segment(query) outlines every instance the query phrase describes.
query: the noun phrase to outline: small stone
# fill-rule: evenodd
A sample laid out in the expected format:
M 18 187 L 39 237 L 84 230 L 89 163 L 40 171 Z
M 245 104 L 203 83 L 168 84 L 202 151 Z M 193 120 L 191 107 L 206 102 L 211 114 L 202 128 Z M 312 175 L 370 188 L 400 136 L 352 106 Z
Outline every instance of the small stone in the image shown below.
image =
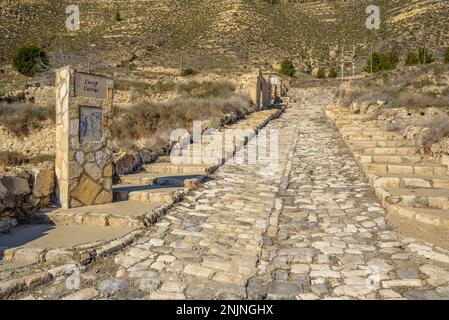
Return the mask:
M 388 280 L 382 281 L 382 287 L 385 288 L 404 287 L 421 287 L 425 284 L 422 280 L 418 279 L 403 279 L 399 280 Z
M 107 295 L 112 295 L 116 293 L 124 288 L 128 285 L 128 280 L 118 279 L 116 280 L 105 280 L 100 283 L 98 287 L 99 290 L 102 294 Z
M 400 279 L 416 279 L 418 278 L 418 274 L 417 270 L 411 269 L 399 269 L 396 271 Z
M 291 267 L 290 272 L 292 273 L 301 274 L 305 274 L 309 272 L 310 270 L 310 269 L 309 265 L 305 264 L 292 264 Z
M 306 293 L 302 294 L 298 294 L 296 297 L 298 298 L 296 299 L 303 300 L 318 300 L 319 298 L 318 296 L 312 293 Z
M 379 294 L 381 298 L 389 299 L 402 298 L 402 296 L 400 294 L 393 290 L 389 289 L 381 289 L 383 290 L 379 290 Z
M 300 288 L 298 284 L 287 282 L 273 282 L 269 285 L 268 290 L 267 298 L 275 300 L 284 299 L 293 299 L 297 296 L 296 295 L 300 293 Z
M 69 295 L 62 298 L 62 300 L 90 300 L 94 298 L 98 295 L 98 291 L 94 288 L 87 288 L 75 292 Z
M 428 283 L 433 286 L 440 286 L 445 284 L 449 282 L 449 272 L 437 266 L 429 264 L 427 264 L 420 267 L 420 271 L 429 276 L 427 280 Z
M 213 273 L 213 270 L 197 265 L 190 264 L 184 267 L 184 273 L 190 274 L 196 276 L 205 278 L 209 278 Z
M 242 286 L 246 286 L 245 285 L 247 281 L 245 276 L 237 273 L 235 273 L 217 272 L 212 279 L 213 280 L 222 283 L 226 283 L 238 285 Z
M 186 286 L 178 282 L 172 281 L 167 281 L 169 282 L 165 282 L 161 287 L 161 290 L 167 292 L 179 293 L 183 293 L 184 290 Z
M 161 283 L 161 282 L 159 279 L 152 277 L 148 278 L 144 278 L 140 280 L 139 286 L 139 290 L 146 292 L 152 292 L 156 290 L 160 287 Z

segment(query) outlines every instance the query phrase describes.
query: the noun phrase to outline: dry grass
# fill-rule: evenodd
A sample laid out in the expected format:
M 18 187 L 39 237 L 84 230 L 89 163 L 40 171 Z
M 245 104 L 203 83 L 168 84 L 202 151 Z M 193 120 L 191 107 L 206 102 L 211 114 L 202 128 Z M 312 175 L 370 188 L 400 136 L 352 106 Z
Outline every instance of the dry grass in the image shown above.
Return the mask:
M 235 85 L 228 81 L 206 81 L 202 82 L 194 81 L 190 81 L 188 82 L 178 83 L 176 87 L 177 93 L 183 96 L 194 97 L 198 98 L 213 97 L 220 97 L 227 98 L 232 96 L 235 90 Z
M 43 162 L 50 161 L 54 161 L 54 157 L 49 155 L 41 155 L 34 157 L 29 157 L 18 152 L 2 151 L 0 151 L 0 166 L 17 166 L 27 164 L 39 164 Z
M 449 67 L 440 65 L 432 65 L 430 66 L 407 68 L 399 71 L 387 72 L 383 72 L 370 79 L 355 81 L 351 87 L 343 90 L 343 96 L 341 100 L 341 104 L 348 107 L 355 103 L 359 105 L 364 102 L 369 105 L 374 104 L 379 100 L 385 102 L 385 107 L 395 108 L 402 107 L 412 109 L 417 109 L 426 107 L 449 108 L 449 86 L 447 82 L 447 77 L 449 77 Z
M 149 141 L 150 147 L 156 145 L 167 144 L 169 140 L 169 135 L 172 130 L 179 128 L 184 128 L 188 130 L 192 125 L 193 121 L 207 121 L 217 127 L 223 122 L 226 114 L 235 114 L 238 116 L 243 116 L 251 111 L 253 108 L 249 99 L 236 93 L 229 97 L 183 98 L 177 98 L 167 102 L 159 103 L 141 102 L 130 107 L 126 108 L 116 108 L 113 134 L 117 143 L 121 146 L 131 146 L 135 140 L 145 139 Z
M 422 146 L 426 152 L 430 152 L 432 145 L 433 144 L 439 141 L 445 137 L 449 135 L 449 117 L 443 117 L 439 118 L 435 118 L 425 121 L 419 123 L 420 126 L 430 128 L 430 130 L 423 138 L 422 142 Z
M 25 136 L 29 134 L 30 130 L 42 128 L 47 122 L 54 122 L 55 116 L 55 110 L 54 106 L 43 107 L 33 104 L 15 103 L 13 104 L 0 105 L 0 125 L 6 127 L 9 131 L 18 136 Z

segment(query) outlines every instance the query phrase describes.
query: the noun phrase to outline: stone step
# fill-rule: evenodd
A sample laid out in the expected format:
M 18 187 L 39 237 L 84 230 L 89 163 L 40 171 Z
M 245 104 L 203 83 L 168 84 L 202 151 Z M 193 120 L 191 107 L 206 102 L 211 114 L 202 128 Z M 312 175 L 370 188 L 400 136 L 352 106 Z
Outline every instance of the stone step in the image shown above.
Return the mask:
M 432 188 L 449 189 L 449 176 L 416 175 L 376 175 L 370 174 L 368 176 L 370 183 L 373 188 Z
M 401 175 L 406 174 L 431 175 L 443 176 L 447 175 L 447 167 L 431 162 L 425 162 L 421 163 L 410 163 L 406 164 L 386 163 L 369 163 L 363 164 L 363 170 L 366 175 L 371 174 L 377 174 L 381 175 L 390 174 L 397 174 Z
M 172 176 L 160 177 L 156 179 L 156 183 L 159 185 L 166 185 L 172 187 L 177 187 L 190 188 L 196 186 L 207 178 L 203 175 L 189 175 L 187 176 Z
M 406 188 L 388 188 L 386 189 L 377 189 L 376 194 L 383 204 L 388 203 L 408 207 L 442 209 L 449 209 L 449 189 L 425 188 L 418 188 L 414 189 Z
M 415 155 L 420 154 L 420 148 L 416 147 L 368 147 L 366 148 L 357 148 L 353 151 L 358 151 L 357 153 L 363 154 L 366 155 L 385 155 L 406 156 Z
M 431 160 L 429 156 L 419 155 L 373 155 L 359 154 L 355 153 L 354 156 L 358 162 L 363 164 L 372 163 L 393 163 L 402 164 L 419 163 Z
M 356 134 L 343 134 L 342 137 L 346 140 L 350 140 L 354 141 L 361 140 L 387 140 L 392 141 L 390 140 L 397 141 L 401 141 L 406 140 L 401 136 L 394 133 L 389 133 L 369 134 L 358 134 L 354 133 Z
M 345 136 L 348 135 L 383 135 L 387 133 L 389 133 L 377 127 L 366 128 L 364 125 L 363 128 L 357 128 L 353 125 L 349 126 L 340 128 L 340 133 Z
M 166 186 L 164 185 L 137 185 L 133 186 L 120 186 L 114 187 L 113 192 L 113 196 L 115 201 L 125 201 L 129 200 L 146 202 L 150 204 L 159 206 L 163 204 L 167 204 L 173 202 L 179 193 L 179 192 L 184 190 L 184 188 Z
M 406 147 L 413 147 L 412 142 L 411 142 L 407 140 L 346 140 L 346 142 L 352 151 L 367 148 L 385 148 Z
M 145 216 L 166 203 L 162 201 L 153 203 L 138 201 L 123 201 L 113 203 L 76 208 L 66 209 L 57 209 L 41 212 L 36 215 L 36 222 L 43 223 L 50 223 L 56 225 L 83 225 L 133 227 L 141 227 L 145 226 Z
M 156 181 L 155 181 L 158 176 L 154 174 L 150 174 L 146 172 L 141 172 L 137 173 L 134 173 L 120 176 L 120 185 L 152 185 L 156 184 Z M 159 176 L 163 176 L 164 175 L 159 175 Z
M 394 204 L 387 203 L 387 211 L 389 215 L 393 217 L 393 221 L 397 224 L 407 223 L 408 220 L 413 224 L 408 228 L 416 231 L 414 233 L 416 237 L 421 232 L 428 232 L 428 227 L 433 227 L 429 232 L 436 232 L 436 235 L 445 235 L 443 243 L 447 243 L 448 239 L 449 221 L 449 210 L 426 208 L 422 208 L 406 207 Z
M 133 228 L 120 226 L 114 227 L 110 227 L 95 225 L 64 225 L 42 224 L 24 224 L 15 228 L 9 233 L 0 236 L 0 242 L 3 247 L 0 256 L 3 256 L 3 261 L 8 263 L 27 262 L 36 263 L 40 262 L 57 263 L 68 263 L 76 260 L 80 257 L 75 254 L 76 251 L 85 251 L 102 245 L 116 239 L 124 237 L 134 230 Z
M 144 165 L 145 171 L 149 173 L 171 175 L 207 175 L 213 172 L 217 167 L 216 165 L 200 165 L 192 164 L 180 165 L 168 163 L 152 163 L 154 164 Z
M 169 176 L 162 174 L 154 174 L 145 172 L 135 173 L 136 174 L 125 175 L 120 177 L 120 186 L 143 185 L 165 185 L 175 187 L 186 187 L 188 188 L 197 184 L 205 179 L 205 175 L 175 175 Z

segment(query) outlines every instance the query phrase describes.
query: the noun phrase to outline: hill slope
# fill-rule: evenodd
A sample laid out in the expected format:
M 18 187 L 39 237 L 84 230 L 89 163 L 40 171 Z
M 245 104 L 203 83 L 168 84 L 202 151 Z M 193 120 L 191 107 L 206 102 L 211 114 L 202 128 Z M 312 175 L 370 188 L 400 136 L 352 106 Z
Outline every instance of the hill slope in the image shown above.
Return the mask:
M 287 1 L 247 0 L 77 0 L 81 13 L 81 30 L 75 33 L 65 30 L 66 6 L 73 2 L 69 0 L 14 0 L 0 0 L 0 41 L 0 61 L 7 61 L 18 45 L 32 42 L 44 46 L 57 57 L 62 51 L 64 57 L 59 59 L 61 64 L 68 62 L 109 67 L 132 60 L 134 65 L 141 66 L 161 65 L 168 67 L 178 67 L 182 58 L 183 65 L 195 68 L 224 69 L 278 63 L 281 58 L 290 57 L 303 65 L 332 64 L 342 44 L 347 56 L 355 44 L 359 56 L 367 55 L 371 40 L 375 40 L 376 46 L 406 51 L 424 44 L 435 49 L 449 44 L 449 34 L 443 31 L 449 29 L 449 21 L 446 17 L 449 10 L 449 2 L 445 0 L 379 0 L 375 2 L 382 8 L 382 29 L 375 32 L 365 30 L 366 8 L 372 1 L 293 0 Z M 122 20 L 115 19 L 118 12 Z

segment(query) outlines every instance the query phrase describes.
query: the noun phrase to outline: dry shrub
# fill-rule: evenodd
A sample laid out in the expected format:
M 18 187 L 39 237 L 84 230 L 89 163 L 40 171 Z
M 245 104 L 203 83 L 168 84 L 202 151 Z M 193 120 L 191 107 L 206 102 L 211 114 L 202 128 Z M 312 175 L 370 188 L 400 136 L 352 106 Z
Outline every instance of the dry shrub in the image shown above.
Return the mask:
M 55 116 L 55 107 L 53 106 L 44 107 L 33 104 L 17 103 L 12 104 L 0 105 L 0 125 L 6 127 L 9 131 L 18 136 L 24 136 L 28 135 L 31 129 L 37 129 L 41 128 L 49 121 L 54 122 Z
M 37 164 L 48 161 L 54 161 L 54 157 L 49 155 L 42 155 L 31 157 L 24 155 L 23 154 L 18 152 L 4 151 L 0 151 L 0 166 L 17 166 L 27 164 Z
M 392 72 L 383 72 L 370 79 L 356 80 L 351 88 L 345 88 L 341 102 L 345 106 L 349 106 L 355 102 L 360 103 L 365 102 L 369 104 L 374 103 L 378 100 L 387 102 L 385 107 L 400 107 L 413 108 L 432 107 L 445 108 L 449 107 L 449 90 L 446 79 L 449 74 L 449 66 L 431 65 L 429 66 L 421 66 L 418 68 L 412 68 L 400 70 Z M 441 88 L 442 94 L 433 91 L 436 85 L 446 87 Z M 340 94 L 336 92 L 336 97 Z
M 401 133 L 404 132 L 407 126 L 407 124 L 403 122 L 397 121 L 395 122 L 391 122 L 387 123 L 385 129 L 388 131 Z
M 235 86 L 232 82 L 226 81 L 206 81 L 202 82 L 194 81 L 188 81 L 190 82 L 178 83 L 176 89 L 177 93 L 181 95 L 199 98 L 212 97 L 228 97 L 232 96 L 235 90 Z
M 403 92 L 398 95 L 397 101 L 397 105 L 409 108 L 435 107 L 441 108 L 449 106 L 449 95 L 440 96 L 440 97 L 427 94 L 412 92 L 408 90 Z
M 154 143 L 161 144 L 160 140 L 166 141 L 171 131 L 178 128 L 190 129 L 192 125 L 193 121 L 203 121 L 208 120 L 209 123 L 220 124 L 225 115 L 233 113 L 239 116 L 243 116 L 252 110 L 252 106 L 250 100 L 246 97 L 235 94 L 228 98 L 218 97 L 196 98 L 177 98 L 167 102 L 156 103 L 142 102 L 127 108 L 115 108 L 115 119 L 113 127 L 113 135 L 118 143 L 122 145 L 130 144 L 130 142 L 140 139 L 151 139 Z
M 424 127 L 429 127 L 430 131 L 423 138 L 422 146 L 428 153 L 431 149 L 432 144 L 436 143 L 445 137 L 449 135 L 449 117 L 438 117 L 427 121 L 423 121 L 418 124 Z

